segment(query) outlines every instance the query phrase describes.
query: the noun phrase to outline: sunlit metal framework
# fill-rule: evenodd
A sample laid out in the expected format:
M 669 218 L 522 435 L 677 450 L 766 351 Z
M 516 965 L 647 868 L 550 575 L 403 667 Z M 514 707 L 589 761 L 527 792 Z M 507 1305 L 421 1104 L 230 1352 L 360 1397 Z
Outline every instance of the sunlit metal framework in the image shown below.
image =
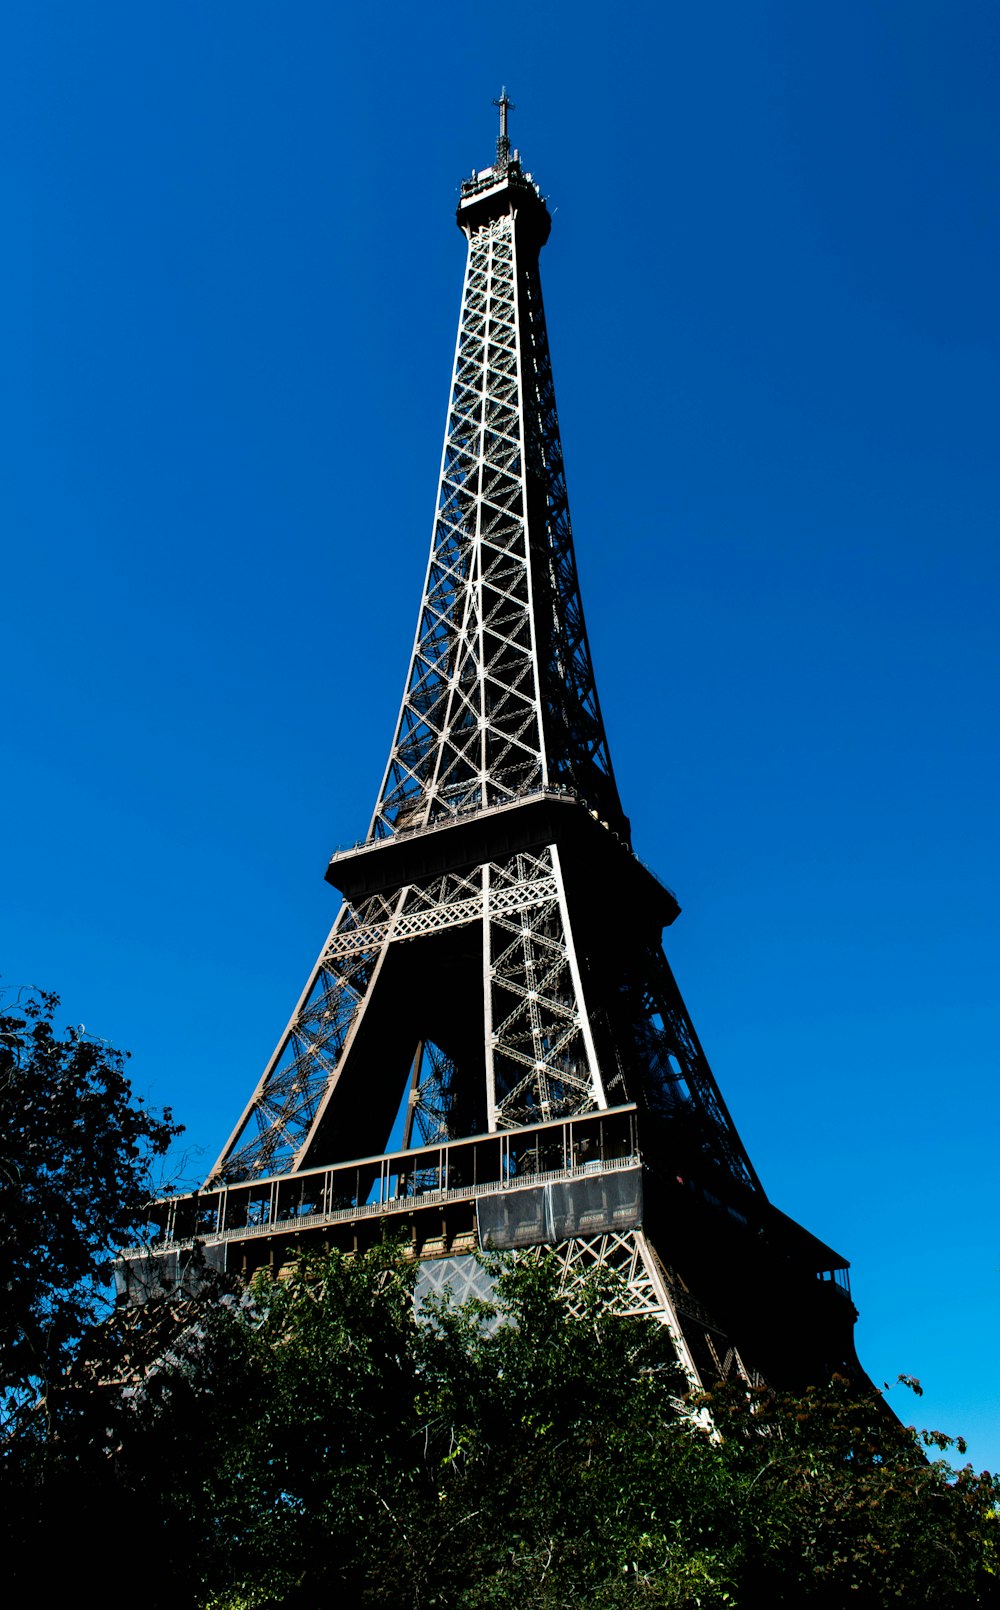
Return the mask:
M 464 184 L 458 219 L 468 241 L 468 256 L 431 549 L 411 661 L 389 760 L 366 842 L 371 846 L 556 792 L 596 816 L 625 858 L 632 856 L 599 706 L 577 577 L 537 257 L 550 229 L 547 209 L 529 175 L 503 156 Z M 584 986 L 558 841 L 531 844 L 511 856 L 443 869 L 345 902 L 282 1039 L 212 1176 L 238 1178 L 306 1164 L 319 1131 L 334 1122 L 339 1077 L 365 1015 L 393 1007 L 382 1000 L 379 983 L 390 948 L 457 926 L 478 927 L 482 954 L 483 1122 L 492 1130 L 602 1107 L 628 1089 L 619 1047 L 602 1068 L 593 1026 L 599 1003 Z M 632 1034 L 642 1041 L 660 1100 L 693 1102 L 729 1166 L 751 1188 L 756 1182 L 661 956 L 649 955 L 644 977 L 633 981 Z M 424 1033 L 414 1033 L 405 1138 L 450 1134 L 461 1071 L 445 1049 Z
M 401 709 L 367 839 L 332 858 L 327 876 L 345 899 L 278 1046 L 202 1191 L 160 1225 L 173 1257 L 204 1235 L 248 1269 L 309 1231 L 363 1239 L 375 1217 L 411 1224 L 415 1257 L 466 1256 L 478 1243 L 556 1248 L 569 1291 L 594 1262 L 619 1274 L 624 1312 L 648 1312 L 670 1328 L 686 1379 L 748 1371 L 733 1339 L 749 1303 L 747 1280 L 770 1286 L 771 1321 L 746 1322 L 752 1346 L 776 1374 L 793 1374 L 789 1314 L 810 1339 L 797 1350 L 844 1365 L 854 1309 L 814 1299 L 817 1275 L 843 1300 L 846 1263 L 769 1205 L 720 1094 L 661 947 L 661 930 L 678 915 L 677 901 L 634 855 L 612 768 L 581 606 L 538 265 L 551 223 L 543 197 L 507 141 L 505 94 L 496 163 L 463 182 L 457 216 L 468 252 L 431 550 Z M 527 1138 L 611 1120 L 629 1113 L 631 1167 L 658 1181 L 651 1196 L 617 1201 L 612 1175 L 624 1165 L 603 1127 L 588 1160 L 565 1140 L 561 1161 Z M 508 1219 L 530 1180 L 525 1223 Z M 480 1137 L 504 1142 L 494 1167 Z M 649 1236 L 671 1242 L 664 1264 Z

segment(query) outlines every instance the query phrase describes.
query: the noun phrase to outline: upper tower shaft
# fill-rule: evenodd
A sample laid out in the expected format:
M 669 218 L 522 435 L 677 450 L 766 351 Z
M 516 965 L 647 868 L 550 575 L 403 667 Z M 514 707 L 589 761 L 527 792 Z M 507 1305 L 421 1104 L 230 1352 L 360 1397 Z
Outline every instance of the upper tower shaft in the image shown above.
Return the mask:
M 461 812 L 499 805 L 540 788 L 569 787 L 621 835 L 629 834 L 614 780 L 586 634 L 575 560 L 538 265 L 552 222 L 538 188 L 509 152 L 504 113 L 510 104 L 503 95 L 497 162 L 463 182 L 456 220 L 468 240 L 468 254 L 431 552 L 407 683 L 388 765 L 368 836 L 375 840 Z

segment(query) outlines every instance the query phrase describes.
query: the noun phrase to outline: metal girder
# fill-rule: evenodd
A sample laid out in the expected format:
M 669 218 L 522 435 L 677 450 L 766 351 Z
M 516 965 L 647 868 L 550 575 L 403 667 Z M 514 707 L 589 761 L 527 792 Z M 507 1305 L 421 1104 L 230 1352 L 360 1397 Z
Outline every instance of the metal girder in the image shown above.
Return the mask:
M 584 1279 L 598 1269 L 610 1272 L 616 1279 L 609 1288 L 608 1299 L 611 1310 L 629 1317 L 647 1317 L 664 1326 L 669 1333 L 686 1391 L 701 1391 L 704 1386 L 684 1333 L 668 1279 L 641 1229 L 634 1229 L 623 1232 L 610 1232 L 587 1238 L 577 1237 L 544 1249 L 558 1259 L 562 1288 L 570 1312 L 579 1318 L 583 1311 L 574 1301 L 574 1289 L 582 1289 Z
M 509 1128 L 607 1105 L 584 996 L 556 845 L 535 854 L 521 853 L 511 866 L 485 868 L 484 974 L 486 983 L 487 1102 L 491 1129 Z M 504 902 L 505 885 L 534 875 L 539 893 L 538 901 L 509 911 Z
M 462 1124 L 503 1131 L 636 1098 L 655 1111 L 693 1115 L 697 1147 L 744 1187 L 759 1188 L 659 947 L 648 940 L 652 917 L 623 908 L 606 917 L 601 932 L 581 936 L 569 902 L 584 896 L 579 866 L 570 889 L 558 841 L 465 865 L 457 848 L 454 866 L 430 876 L 406 871 L 406 883 L 345 902 L 278 1045 L 212 1174 L 211 1181 L 256 1178 L 320 1161 L 333 1127 L 365 1124 L 373 1096 L 392 1114 L 406 1095 L 405 1132 L 423 1142 L 453 1135 Z M 399 719 L 366 843 L 377 858 L 420 829 L 460 822 L 547 790 L 570 796 L 628 845 L 629 835 L 615 785 L 587 640 L 572 538 L 538 263 L 549 220 L 536 186 L 507 158 L 464 185 L 459 213 L 468 253 L 430 556 Z M 411 1038 L 396 1023 L 410 1014 Z
M 432 546 L 411 663 L 387 770 L 370 829 L 371 839 L 475 805 L 494 805 L 550 783 L 568 783 L 615 823 L 623 822 L 596 693 L 576 572 L 537 258 L 518 236 L 516 187 L 506 211 L 471 231 Z
M 599 1268 L 617 1277 L 609 1287 L 607 1300 L 612 1310 L 628 1317 L 648 1317 L 668 1329 L 687 1392 L 700 1392 L 714 1380 L 733 1378 L 749 1386 L 760 1382 L 760 1377 L 748 1371 L 736 1346 L 717 1326 L 676 1275 L 666 1269 L 641 1228 L 586 1237 L 577 1237 L 543 1249 L 557 1258 L 560 1267 L 562 1287 L 570 1311 L 580 1318 L 583 1309 L 574 1304 L 574 1289 L 581 1289 L 586 1276 Z
M 432 900 L 420 886 L 409 886 L 401 915 L 392 920 L 332 935 L 327 945 L 326 956 L 328 960 L 377 947 L 390 938 L 400 940 L 477 920 L 483 915 L 484 899 L 482 890 L 465 898 Z M 557 898 L 556 882 L 550 878 L 543 888 L 543 880 L 522 880 L 499 890 L 494 898 L 493 909 L 511 913 L 531 907 L 544 898 Z M 420 902 L 413 910 L 411 901 Z
M 455 874 L 404 887 L 391 901 L 377 894 L 356 908 L 345 903 L 297 1009 L 211 1179 L 246 1179 L 294 1166 L 306 1150 L 332 1090 L 357 1019 L 367 1005 L 390 947 L 472 923 L 480 924 L 484 972 L 487 1102 L 491 1129 L 508 1128 L 606 1106 L 566 905 L 555 845 L 481 867 L 471 876 Z M 457 1071 L 440 1047 L 431 1085 L 424 1074 L 412 1088 L 423 1091 L 423 1110 L 435 1116 L 424 1138 L 448 1131 L 442 1079 L 447 1066 L 449 1086 Z M 396 1003 L 385 997 L 380 1008 L 391 1014 Z

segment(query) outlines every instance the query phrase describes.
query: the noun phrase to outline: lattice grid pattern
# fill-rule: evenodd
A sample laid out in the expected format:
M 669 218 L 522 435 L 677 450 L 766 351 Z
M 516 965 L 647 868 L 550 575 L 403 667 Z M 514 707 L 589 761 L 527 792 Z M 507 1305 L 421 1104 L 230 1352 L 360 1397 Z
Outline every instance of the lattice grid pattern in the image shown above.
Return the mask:
M 532 523 L 532 545 L 537 554 L 535 587 L 546 603 L 536 610 L 545 738 L 550 779 L 572 787 L 618 830 L 627 829 L 615 784 L 586 631 L 572 535 L 561 441 L 537 258 L 524 264 L 521 288 L 523 344 L 531 383 L 525 386 L 526 444 L 530 482 L 541 489 L 537 504 L 544 513 L 537 531 Z
M 289 1170 L 313 1125 L 334 1077 L 354 1021 L 365 998 L 384 945 L 365 940 L 342 951 L 337 946 L 349 933 L 383 933 L 400 898 L 375 895 L 357 909 L 345 902 L 292 1017 L 210 1179 L 241 1180 Z
M 424 1041 L 419 1044 L 414 1060 L 408 1099 L 408 1107 L 402 1144 L 405 1150 L 413 1146 L 427 1146 L 453 1136 L 452 1115 L 456 1091 L 457 1070 L 454 1060 L 433 1042 Z
M 712 1322 L 694 1298 L 665 1269 L 643 1232 L 639 1229 L 568 1239 L 555 1245 L 534 1247 L 520 1255 L 529 1257 L 554 1256 L 559 1266 L 561 1288 L 570 1311 L 577 1319 L 586 1315 L 582 1295 L 585 1281 L 597 1271 L 612 1277 L 605 1285 L 607 1308 L 626 1317 L 645 1318 L 664 1327 L 669 1333 L 679 1373 L 680 1393 L 701 1391 L 715 1380 L 734 1378 L 748 1384 L 760 1384 L 761 1377 L 747 1370 L 737 1349 Z M 458 1254 L 424 1260 L 420 1266 L 414 1300 L 418 1313 L 425 1299 L 446 1297 L 455 1304 L 474 1299 L 490 1302 L 495 1294 L 495 1274 L 478 1254 Z M 699 1366 L 680 1316 L 684 1315 L 703 1365 Z
M 511 187 L 507 211 L 468 231 L 469 251 L 431 552 L 411 664 L 390 758 L 370 830 L 372 839 L 479 804 L 496 804 L 551 781 L 571 786 L 619 830 L 628 831 L 613 778 L 586 632 L 572 539 L 561 443 L 535 246 L 524 247 L 515 222 L 518 202 L 537 195 L 514 164 L 506 171 Z
M 292 1019 L 212 1177 L 238 1180 L 292 1169 L 316 1127 L 322 1103 L 335 1080 L 355 1022 L 364 1008 L 389 947 L 457 926 L 479 923 L 483 929 L 488 1020 L 486 1059 L 490 1128 L 505 1128 L 578 1113 L 606 1104 L 583 999 L 555 848 L 551 846 L 462 873 L 451 873 L 408 885 L 391 897 L 375 895 L 356 907 L 345 902 Z M 415 1132 L 421 1144 L 452 1134 L 450 1122 L 457 1069 L 441 1047 L 422 1041 L 412 1071 L 404 1145 Z M 384 999 L 381 1009 L 392 1013 L 395 1003 Z
M 577 970 L 556 863 L 556 850 L 551 846 L 535 854 L 522 853 L 504 868 L 489 868 L 488 923 L 490 1010 L 489 1059 L 491 1128 L 509 1128 L 586 1111 L 605 1102 Z M 505 888 L 534 879 L 539 897 L 531 904 L 507 910 L 503 898 Z
M 661 946 L 638 947 L 624 994 L 627 1010 L 615 1033 L 615 1068 L 607 1083 L 610 1090 L 631 1086 L 652 1110 L 697 1134 L 697 1148 L 723 1166 L 738 1183 L 757 1193 L 763 1190 L 726 1106 Z M 637 1087 L 629 1066 L 645 1070 L 642 1085 Z
M 443 818 L 504 804 L 541 788 L 565 788 L 627 839 L 602 721 L 581 603 L 538 267 L 538 237 L 517 221 L 542 206 L 536 189 L 512 161 L 464 186 L 463 194 L 496 193 L 493 215 L 467 227 L 468 257 L 430 558 L 400 717 L 369 835 L 376 842 Z M 694 1146 L 722 1160 L 739 1183 L 759 1188 L 662 955 L 637 944 L 620 999 L 587 1001 L 555 844 L 507 862 L 454 871 L 343 908 L 281 1040 L 212 1177 L 245 1178 L 301 1167 L 392 948 L 477 922 L 482 928 L 482 982 L 465 977 L 460 988 L 483 996 L 487 1127 L 508 1129 L 633 1098 L 693 1118 Z M 463 1075 L 444 1050 L 415 1031 L 406 1133 L 424 1141 L 451 1134 L 456 1087 Z M 393 1013 L 396 1003 L 380 997 L 376 1011 Z M 605 1025 L 599 1053 L 593 1031 Z
M 666 1327 L 671 1337 L 677 1362 L 689 1390 L 701 1390 L 702 1383 L 660 1265 L 641 1229 L 621 1232 L 610 1232 L 592 1237 L 576 1237 L 551 1247 L 537 1249 L 536 1255 L 546 1252 L 555 1256 L 560 1266 L 562 1287 L 570 1310 L 576 1317 L 582 1317 L 583 1307 L 574 1302 L 574 1288 L 581 1288 L 585 1278 L 596 1269 L 609 1272 L 617 1278 L 609 1290 L 609 1307 L 625 1316 L 648 1318 Z
M 527 531 L 514 222 L 509 213 L 478 229 L 471 238 L 432 550 L 409 676 L 387 771 L 370 832 L 373 838 L 469 805 L 500 803 L 546 781 L 535 651 Z

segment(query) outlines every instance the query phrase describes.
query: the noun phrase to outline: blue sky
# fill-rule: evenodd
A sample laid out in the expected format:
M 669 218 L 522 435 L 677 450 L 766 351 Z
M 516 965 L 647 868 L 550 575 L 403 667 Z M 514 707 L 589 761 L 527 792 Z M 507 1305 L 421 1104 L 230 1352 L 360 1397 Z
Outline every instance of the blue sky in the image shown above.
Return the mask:
M 397 713 L 428 544 L 464 258 L 452 217 L 460 177 L 490 159 L 500 84 L 516 101 L 510 131 L 555 213 L 542 270 L 581 576 L 606 724 L 637 848 L 682 900 L 667 950 L 727 1100 L 772 1199 L 852 1259 L 860 1355 L 874 1377 L 921 1376 L 927 1396 L 900 1412 L 969 1436 L 973 1461 L 1000 1468 L 1000 1236 L 996 1210 L 999 869 L 996 812 L 998 436 L 998 13 L 991 3 L 639 4 L 616 10 L 565 1 L 361 8 L 325 3 L 13 4 L 0 20 L 4 350 L 0 482 L 4 787 L 0 794 L 0 972 L 62 991 L 65 1017 L 132 1050 L 135 1084 L 187 1122 L 192 1177 L 215 1157 L 280 1032 L 336 910 L 322 875 L 331 849 L 364 833 Z

